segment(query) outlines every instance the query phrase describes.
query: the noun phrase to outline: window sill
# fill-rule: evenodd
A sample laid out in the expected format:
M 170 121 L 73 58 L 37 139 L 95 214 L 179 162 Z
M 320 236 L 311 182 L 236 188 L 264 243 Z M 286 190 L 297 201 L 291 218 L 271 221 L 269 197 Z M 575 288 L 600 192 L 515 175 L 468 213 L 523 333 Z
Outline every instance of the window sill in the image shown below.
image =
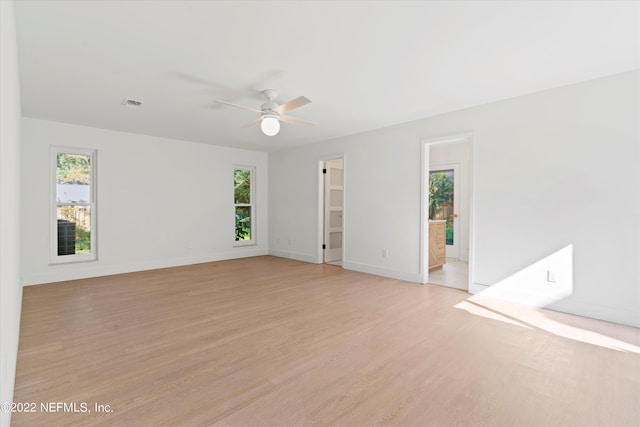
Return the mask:
M 59 259 L 50 260 L 48 264 L 50 266 L 81 263 L 89 262 L 93 262 L 97 261 L 97 256 L 74 256 L 73 258 Z

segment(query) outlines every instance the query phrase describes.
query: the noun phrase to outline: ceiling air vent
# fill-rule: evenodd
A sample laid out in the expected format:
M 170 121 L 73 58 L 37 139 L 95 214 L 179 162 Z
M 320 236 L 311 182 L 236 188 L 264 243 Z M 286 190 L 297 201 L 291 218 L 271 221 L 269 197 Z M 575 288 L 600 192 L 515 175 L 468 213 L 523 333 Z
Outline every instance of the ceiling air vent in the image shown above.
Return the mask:
M 124 106 L 131 108 L 136 108 L 136 109 L 142 105 L 142 102 L 137 100 L 129 99 L 125 98 L 122 102 L 121 104 Z

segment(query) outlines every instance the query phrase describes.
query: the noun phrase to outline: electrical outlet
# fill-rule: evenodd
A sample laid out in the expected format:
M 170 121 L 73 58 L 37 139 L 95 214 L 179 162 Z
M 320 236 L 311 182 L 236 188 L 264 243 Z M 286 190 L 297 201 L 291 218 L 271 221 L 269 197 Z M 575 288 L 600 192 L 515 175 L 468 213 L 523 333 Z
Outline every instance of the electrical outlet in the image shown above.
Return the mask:
M 557 272 L 553 270 L 548 270 L 547 273 L 547 281 L 550 282 L 554 283 L 557 282 Z
M 388 254 L 388 249 L 385 248 L 382 250 L 382 254 L 383 258 L 387 258 L 389 253 Z

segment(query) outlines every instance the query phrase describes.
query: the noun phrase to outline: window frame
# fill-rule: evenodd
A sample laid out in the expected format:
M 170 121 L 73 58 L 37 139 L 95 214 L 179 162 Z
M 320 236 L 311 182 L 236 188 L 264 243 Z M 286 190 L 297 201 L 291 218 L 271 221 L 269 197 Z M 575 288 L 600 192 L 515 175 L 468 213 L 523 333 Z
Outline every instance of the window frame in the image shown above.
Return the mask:
M 255 245 L 257 244 L 256 233 L 256 207 L 255 194 L 256 182 L 255 184 L 256 176 L 256 166 L 240 165 L 233 165 L 233 169 L 234 179 L 235 179 L 235 170 L 249 170 L 250 174 L 250 203 L 236 203 L 235 200 L 235 181 L 234 181 L 233 196 L 233 205 L 234 231 L 233 235 L 234 242 L 233 246 L 238 247 Z M 250 207 L 250 216 L 251 220 L 250 235 L 252 237 L 248 240 L 235 240 L 235 215 L 237 207 Z
M 96 177 L 97 165 L 97 150 L 84 148 L 59 146 L 51 146 L 50 153 L 50 164 L 51 168 L 49 178 L 51 180 L 50 225 L 50 264 L 63 264 L 93 261 L 97 261 L 97 181 Z M 60 203 L 57 199 L 57 158 L 59 154 L 68 154 L 89 156 L 90 160 L 90 202 Z M 89 207 L 91 215 L 90 220 L 90 253 L 85 253 L 65 255 L 58 255 L 58 228 L 57 217 L 58 207 L 62 206 L 84 206 Z

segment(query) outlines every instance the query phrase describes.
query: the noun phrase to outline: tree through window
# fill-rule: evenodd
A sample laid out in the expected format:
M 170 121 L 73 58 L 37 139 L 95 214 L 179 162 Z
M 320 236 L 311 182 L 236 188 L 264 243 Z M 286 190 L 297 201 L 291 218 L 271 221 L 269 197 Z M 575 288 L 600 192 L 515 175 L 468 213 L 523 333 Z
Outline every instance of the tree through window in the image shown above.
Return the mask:
M 236 244 L 255 244 L 255 223 L 254 218 L 255 214 L 254 193 L 254 180 L 255 168 L 251 167 L 236 167 L 234 170 L 234 194 L 235 216 L 235 238 Z

